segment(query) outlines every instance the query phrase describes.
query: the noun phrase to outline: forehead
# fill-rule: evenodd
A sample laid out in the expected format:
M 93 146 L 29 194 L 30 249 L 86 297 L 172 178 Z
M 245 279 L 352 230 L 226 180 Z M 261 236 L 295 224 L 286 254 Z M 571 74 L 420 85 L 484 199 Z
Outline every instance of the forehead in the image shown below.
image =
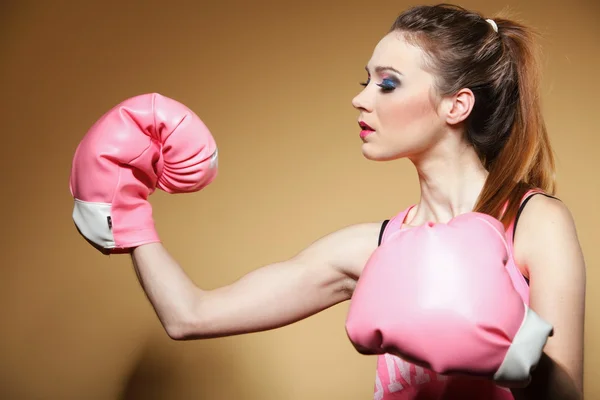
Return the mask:
M 374 50 L 367 66 L 369 71 L 373 71 L 375 67 L 382 66 L 392 67 L 404 73 L 421 69 L 423 58 L 423 54 L 421 49 L 407 42 L 399 32 L 390 32 L 379 41 Z

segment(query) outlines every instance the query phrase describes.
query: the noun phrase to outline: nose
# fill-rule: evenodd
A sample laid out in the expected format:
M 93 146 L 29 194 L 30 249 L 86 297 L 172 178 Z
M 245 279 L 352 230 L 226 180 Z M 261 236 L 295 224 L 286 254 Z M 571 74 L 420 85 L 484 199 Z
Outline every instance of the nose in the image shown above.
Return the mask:
M 352 99 L 352 103 L 353 107 L 361 111 L 369 112 L 372 111 L 372 107 L 371 102 L 368 97 L 367 88 L 363 90 Z

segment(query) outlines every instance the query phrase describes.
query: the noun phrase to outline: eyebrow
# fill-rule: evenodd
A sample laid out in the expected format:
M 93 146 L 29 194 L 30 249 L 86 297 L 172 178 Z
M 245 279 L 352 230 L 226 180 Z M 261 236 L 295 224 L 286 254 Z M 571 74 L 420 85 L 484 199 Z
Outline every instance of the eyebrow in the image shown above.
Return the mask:
M 399 75 L 403 75 L 401 72 L 394 68 L 390 66 L 379 66 L 375 67 L 375 73 L 380 73 L 386 71 L 390 71 L 394 72 Z M 365 67 L 365 69 L 369 74 L 369 70 L 368 67 Z

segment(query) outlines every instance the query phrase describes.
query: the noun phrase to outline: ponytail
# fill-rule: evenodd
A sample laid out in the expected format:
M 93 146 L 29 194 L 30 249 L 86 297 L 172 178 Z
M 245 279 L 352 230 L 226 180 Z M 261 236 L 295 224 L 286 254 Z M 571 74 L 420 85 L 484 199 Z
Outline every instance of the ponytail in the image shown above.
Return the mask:
M 489 174 L 474 210 L 499 217 L 506 227 L 515 218 L 522 198 L 528 189 L 537 188 L 551 194 L 555 193 L 554 159 L 542 113 L 539 89 L 540 84 L 539 73 L 539 62 L 534 32 L 520 24 L 506 19 L 495 19 L 504 53 L 501 57 L 506 57 L 513 67 L 508 69 L 513 76 L 504 77 L 516 83 L 515 105 L 499 103 L 499 107 L 514 107 L 514 117 L 507 140 L 496 158 L 487 166 Z

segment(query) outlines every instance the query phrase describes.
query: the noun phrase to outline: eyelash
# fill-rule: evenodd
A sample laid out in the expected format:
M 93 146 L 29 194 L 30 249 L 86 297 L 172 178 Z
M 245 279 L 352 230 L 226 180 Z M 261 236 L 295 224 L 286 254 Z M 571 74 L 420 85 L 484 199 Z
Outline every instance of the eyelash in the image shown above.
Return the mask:
M 397 85 L 398 84 L 390 79 L 384 79 L 383 78 L 382 83 L 380 83 L 376 85 L 382 88 L 380 89 L 384 92 L 389 92 L 393 91 L 396 87 Z M 370 80 L 370 79 L 365 82 L 360 83 L 361 85 L 365 87 L 369 84 Z

